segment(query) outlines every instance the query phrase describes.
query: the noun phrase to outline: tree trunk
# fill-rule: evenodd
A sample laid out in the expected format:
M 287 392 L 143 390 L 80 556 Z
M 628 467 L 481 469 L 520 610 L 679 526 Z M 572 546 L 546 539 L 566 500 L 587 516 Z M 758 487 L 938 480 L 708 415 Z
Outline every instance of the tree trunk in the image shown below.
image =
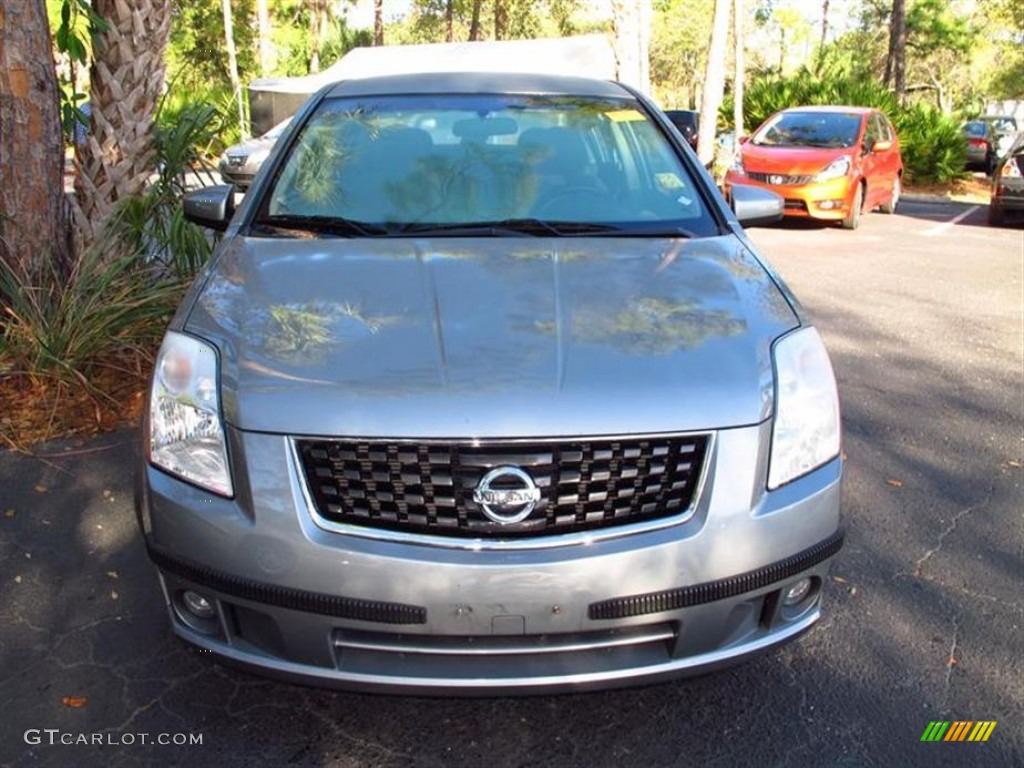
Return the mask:
M 261 77 L 269 77 L 274 69 L 274 61 L 275 57 L 273 49 L 271 24 L 268 4 L 268 0 L 257 0 L 257 43 Z
M 13 267 L 32 273 L 45 257 L 67 264 L 71 254 L 68 217 L 63 186 L 64 161 L 58 90 L 45 3 L 41 0 L 4 0 L 0 7 L 0 258 Z
M 823 0 L 822 5 L 822 29 L 819 50 L 823 51 L 827 43 L 828 32 L 829 28 L 828 17 L 830 2 L 829 0 Z
M 726 54 L 730 8 L 731 4 L 730 0 L 715 0 L 714 18 L 705 73 L 698 142 L 698 154 L 702 162 L 706 164 L 714 160 L 715 139 L 718 113 L 723 97 L 726 66 Z
M 906 93 L 905 72 L 906 29 L 905 18 L 905 0 L 893 0 L 890 30 L 889 52 L 886 65 L 886 83 L 891 83 L 896 95 L 902 103 Z
M 374 46 L 384 46 L 384 41 L 383 5 L 383 0 L 374 0 Z
M 472 13 L 469 34 L 469 41 L 476 41 L 480 40 L 481 28 L 480 20 L 482 0 L 473 0 Z
M 454 0 L 446 0 L 445 14 L 446 30 L 446 42 L 454 42 L 454 13 L 453 4 Z
M 241 137 L 244 141 L 248 137 L 246 125 L 244 104 L 241 83 L 238 70 L 236 46 L 234 40 L 231 0 L 222 0 L 222 7 L 229 72 L 233 93 L 233 97 L 237 102 L 237 107 Z
M 508 17 L 507 0 L 494 0 L 494 40 L 503 40 L 507 37 Z
M 828 16 L 830 4 L 830 0 L 823 0 L 822 5 L 822 11 L 821 34 L 820 41 L 816 56 L 815 74 L 820 74 L 823 65 L 825 60 L 825 50 L 827 43 L 829 28 Z
M 142 192 L 153 169 L 152 151 L 154 114 L 162 91 L 164 79 L 164 56 L 171 25 L 171 0 L 135 0 L 130 4 L 122 0 L 93 0 L 93 8 L 109 27 L 94 38 L 94 60 L 91 70 L 91 126 L 86 143 L 78 147 L 76 188 L 78 207 L 76 218 L 81 236 L 89 243 L 118 200 Z
M 309 73 L 318 73 L 320 70 L 320 10 L 322 0 L 312 0 L 310 11 L 310 31 L 311 47 L 310 58 L 308 67 Z
M 744 135 L 744 84 L 745 74 L 743 25 L 744 19 L 744 5 L 743 0 L 735 0 L 734 15 L 734 85 L 733 93 L 734 97 L 734 134 L 736 142 Z
M 644 92 L 649 92 L 649 50 L 651 11 L 650 0 L 612 0 L 614 46 L 617 68 L 617 79 Z

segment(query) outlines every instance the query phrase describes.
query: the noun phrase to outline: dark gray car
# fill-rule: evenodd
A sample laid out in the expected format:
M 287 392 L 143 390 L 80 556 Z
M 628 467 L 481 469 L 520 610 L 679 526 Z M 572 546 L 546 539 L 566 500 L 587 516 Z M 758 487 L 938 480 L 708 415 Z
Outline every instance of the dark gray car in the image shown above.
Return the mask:
M 839 550 L 840 426 L 835 381 L 823 343 L 791 295 L 755 251 L 738 223 L 778 220 L 783 202 L 772 193 L 737 186 L 730 213 L 692 152 L 648 99 L 617 83 L 538 75 L 450 74 L 388 77 L 339 83 L 313 97 L 282 137 L 235 215 L 230 186 L 205 190 L 186 199 L 186 215 L 227 232 L 212 261 L 183 302 L 159 351 L 148 410 L 137 504 L 140 522 L 178 636 L 248 668 L 297 681 L 364 690 L 456 694 L 568 690 L 648 682 L 715 669 L 793 639 L 817 621 L 830 558 Z

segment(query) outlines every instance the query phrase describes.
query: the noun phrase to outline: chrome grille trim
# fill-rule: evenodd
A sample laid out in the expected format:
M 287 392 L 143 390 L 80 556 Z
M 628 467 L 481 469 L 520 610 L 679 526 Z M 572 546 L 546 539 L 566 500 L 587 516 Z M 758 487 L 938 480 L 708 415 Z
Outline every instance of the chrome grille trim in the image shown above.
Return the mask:
M 803 175 L 803 176 L 774 173 L 752 172 L 748 171 L 747 176 L 751 179 L 762 183 L 771 184 L 770 178 L 778 177 L 782 180 L 777 184 L 782 185 L 801 185 L 809 183 L 814 178 L 811 176 Z
M 333 646 L 343 652 L 349 650 L 433 656 L 491 656 L 532 655 L 607 650 L 662 642 L 671 643 L 676 640 L 678 632 L 673 624 L 660 624 L 606 632 L 589 632 L 568 634 L 526 635 L 443 636 L 435 635 L 400 635 L 344 630 L 335 631 L 333 638 Z
M 632 535 L 656 531 L 686 523 L 695 513 L 703 497 L 710 470 L 715 463 L 716 433 L 712 431 L 651 433 L 627 435 L 606 435 L 577 437 L 521 438 L 500 439 L 503 445 L 549 443 L 563 443 L 570 439 L 613 440 L 620 439 L 639 440 L 646 439 L 700 437 L 705 439 L 704 454 L 688 507 L 675 515 L 610 527 L 583 531 L 558 533 L 530 538 L 476 538 L 443 536 L 407 531 L 398 531 L 336 522 L 321 516 L 310 493 L 298 447 L 298 441 L 332 439 L 321 436 L 294 436 L 285 438 L 292 465 L 290 476 L 293 494 L 298 505 L 304 505 L 311 519 L 319 529 L 360 538 L 396 543 L 473 551 L 488 551 L 537 550 L 571 546 L 587 545 Z M 375 444 L 450 445 L 455 439 L 350 438 L 340 437 L 333 439 L 352 440 Z M 489 440 L 470 441 L 481 444 L 500 440 Z

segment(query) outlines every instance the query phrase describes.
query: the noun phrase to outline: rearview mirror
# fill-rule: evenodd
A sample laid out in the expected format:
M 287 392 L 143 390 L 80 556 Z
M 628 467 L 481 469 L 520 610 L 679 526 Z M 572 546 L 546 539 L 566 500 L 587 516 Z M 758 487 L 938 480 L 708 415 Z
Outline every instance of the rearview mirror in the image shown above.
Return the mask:
M 775 223 L 781 220 L 784 214 L 784 199 L 773 191 L 748 185 L 734 184 L 731 188 L 731 201 L 733 210 L 741 225 L 745 227 L 762 226 Z
M 183 197 L 183 212 L 186 219 L 200 225 L 220 231 L 225 230 L 234 212 L 234 184 L 212 186 L 186 193 Z

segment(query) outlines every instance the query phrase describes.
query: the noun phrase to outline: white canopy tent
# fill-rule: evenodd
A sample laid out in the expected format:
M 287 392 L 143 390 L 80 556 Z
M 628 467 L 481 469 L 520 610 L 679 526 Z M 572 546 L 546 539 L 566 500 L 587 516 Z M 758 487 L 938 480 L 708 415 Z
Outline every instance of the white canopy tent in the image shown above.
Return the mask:
M 300 77 L 259 79 L 249 85 L 250 110 L 254 133 L 258 135 L 293 114 L 308 97 L 324 86 L 337 81 L 396 74 L 473 71 L 496 71 L 571 75 L 632 81 L 618 73 L 615 54 L 610 39 L 602 34 L 560 38 L 502 41 L 486 41 L 355 48 L 322 73 Z

